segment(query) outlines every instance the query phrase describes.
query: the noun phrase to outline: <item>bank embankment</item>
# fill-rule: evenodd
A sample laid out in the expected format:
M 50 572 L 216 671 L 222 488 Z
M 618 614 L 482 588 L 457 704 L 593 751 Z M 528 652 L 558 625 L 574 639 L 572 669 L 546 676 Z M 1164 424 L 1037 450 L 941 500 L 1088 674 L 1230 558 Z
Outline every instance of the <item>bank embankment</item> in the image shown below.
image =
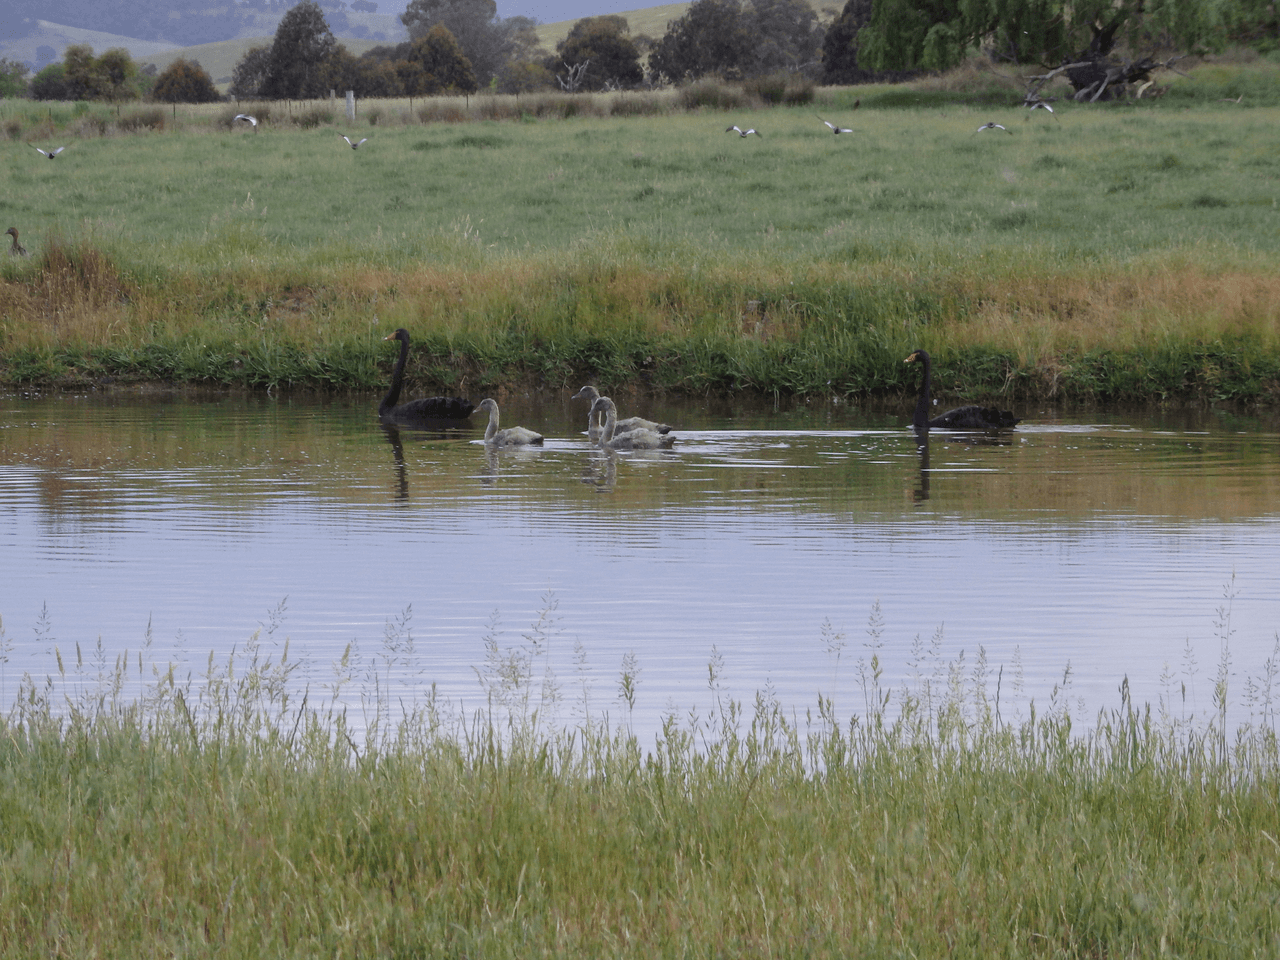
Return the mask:
M 73 389 L 128 383 L 260 389 L 291 387 L 348 391 L 375 390 L 385 384 L 396 351 L 382 339 L 401 326 L 414 337 L 408 387 L 415 392 L 497 393 L 513 387 L 568 388 L 590 380 L 609 387 L 688 395 L 746 392 L 775 397 L 840 396 L 857 402 L 914 390 L 913 370 L 901 362 L 911 350 L 924 346 L 935 358 L 935 391 L 945 398 L 999 397 L 1025 401 L 1274 404 L 1280 396 L 1280 281 L 1266 263 L 1198 264 L 1178 255 L 1114 267 L 1044 268 L 1014 260 L 921 265 L 884 258 L 864 264 L 827 261 L 799 265 L 743 256 L 706 264 L 659 263 L 610 251 L 572 257 L 511 257 L 480 265 L 431 265 L 391 270 L 366 267 L 151 271 L 120 261 L 88 242 L 49 245 L 38 260 L 0 284 L 0 381 L 10 388 Z

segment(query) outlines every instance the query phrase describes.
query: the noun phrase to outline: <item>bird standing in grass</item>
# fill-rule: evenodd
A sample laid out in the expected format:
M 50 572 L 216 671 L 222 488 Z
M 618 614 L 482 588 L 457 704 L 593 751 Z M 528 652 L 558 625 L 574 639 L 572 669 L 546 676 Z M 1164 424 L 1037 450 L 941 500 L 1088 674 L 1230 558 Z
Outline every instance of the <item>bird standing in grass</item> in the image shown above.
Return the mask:
M 29 256 L 28 250 L 19 243 L 19 236 L 18 231 L 15 227 L 11 227 L 6 231 L 6 235 L 12 235 L 12 244 L 8 252 L 10 256 L 17 257 L 25 257 Z
M 349 138 L 344 135 L 340 135 L 354 151 L 356 149 L 368 140 L 368 138 L 363 138 L 357 142 L 352 142 Z
M 727 128 L 725 132 L 737 132 L 741 138 L 745 138 L 752 134 L 762 137 L 760 133 L 753 128 L 750 128 L 744 131 L 737 126 L 734 125 Z
M 55 159 L 61 152 L 66 149 L 65 146 L 54 149 L 50 152 L 38 147 L 33 147 L 36 149 L 44 156 L 51 160 Z

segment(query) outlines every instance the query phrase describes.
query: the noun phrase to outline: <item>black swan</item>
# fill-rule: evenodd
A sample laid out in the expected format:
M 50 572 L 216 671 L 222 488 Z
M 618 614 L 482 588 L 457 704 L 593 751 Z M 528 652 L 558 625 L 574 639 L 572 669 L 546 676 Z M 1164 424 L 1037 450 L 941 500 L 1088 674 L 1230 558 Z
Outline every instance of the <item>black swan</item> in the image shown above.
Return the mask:
M 991 407 L 983 407 L 975 405 L 959 407 L 932 419 L 928 416 L 931 405 L 931 362 L 928 352 L 916 349 L 903 363 L 923 363 L 923 380 L 913 419 L 913 426 L 917 431 L 932 428 L 967 430 L 995 430 L 1011 428 L 1021 420 L 1010 412 Z
M 391 425 L 412 426 L 416 424 L 434 425 L 442 420 L 464 420 L 476 409 L 470 402 L 458 397 L 437 397 L 416 399 L 397 406 L 402 386 L 403 374 L 409 351 L 409 334 L 402 327 L 384 339 L 401 341 L 400 355 L 393 370 L 391 385 L 378 407 L 378 414 L 383 423 Z
M 616 419 L 616 406 L 610 398 L 600 397 L 593 402 L 589 417 L 594 418 L 598 412 L 604 412 L 605 424 L 598 441 L 601 448 L 615 450 L 663 449 L 672 447 L 676 438 L 669 433 L 660 433 L 642 427 L 615 435 Z
M 637 416 L 615 421 L 615 435 L 638 429 L 646 429 L 661 434 L 670 433 L 673 428 L 669 425 L 647 420 Z M 591 442 L 597 442 L 603 429 L 603 411 L 594 412 L 589 412 L 588 435 Z M 592 404 L 602 396 L 594 385 L 586 385 L 570 399 L 585 399 Z
M 10 227 L 6 232 L 7 235 L 11 235 L 13 239 L 11 247 L 9 251 L 9 256 L 20 257 L 25 257 L 29 256 L 28 252 L 25 247 L 19 243 L 18 235 L 18 230 L 14 227 Z
M 542 435 L 520 426 L 499 430 L 499 412 L 497 402 L 490 398 L 483 399 L 477 409 L 489 411 L 489 422 L 483 439 L 487 445 L 501 446 L 524 445 L 541 445 L 544 439 Z

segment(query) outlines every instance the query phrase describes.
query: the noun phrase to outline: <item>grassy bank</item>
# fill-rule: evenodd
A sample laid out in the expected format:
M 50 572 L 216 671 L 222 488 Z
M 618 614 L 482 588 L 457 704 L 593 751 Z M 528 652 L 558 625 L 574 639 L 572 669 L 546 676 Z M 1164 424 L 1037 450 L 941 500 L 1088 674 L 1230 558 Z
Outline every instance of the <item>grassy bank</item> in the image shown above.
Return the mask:
M 336 135 L 350 129 L 323 106 L 273 113 L 257 135 L 231 125 L 229 107 L 122 131 L 69 116 L 36 131 L 15 117 L 16 135 L 52 146 L 56 133 L 80 132 L 55 163 L 12 141 L 1 215 L 17 225 L 34 257 L 0 265 L 0 379 L 9 384 L 79 384 L 129 380 L 374 389 L 385 380 L 390 355 L 378 338 L 404 325 L 424 347 L 412 369 L 412 390 L 491 390 L 515 382 L 561 388 L 586 378 L 663 390 L 866 395 L 907 387 L 900 360 L 917 345 L 933 352 L 946 394 L 1271 403 L 1280 395 L 1280 322 L 1277 291 L 1280 125 L 1259 91 L 1272 63 L 1209 72 L 1191 92 L 1139 103 L 1092 108 L 1062 102 L 1053 116 L 920 84 L 911 87 L 822 91 L 819 105 L 760 107 L 757 101 L 676 110 L 620 108 L 541 118 L 517 106 L 499 119 L 436 116 L 447 105 L 371 107 L 357 119 L 370 141 L 354 153 Z M 743 114 L 767 136 L 742 140 L 723 131 Z M 833 138 L 814 114 L 836 115 L 856 133 Z M 988 119 L 1005 123 L 1014 133 L 974 132 Z M 1241 88 L 1242 104 L 1207 97 Z
M 371 725 L 357 733 L 317 690 L 291 699 L 288 649 L 273 660 L 254 637 L 231 664 L 215 664 L 193 685 L 126 656 L 115 666 L 62 663 L 48 684 L 24 681 L 17 705 L 0 722 L 0 948 L 6 957 L 125 955 L 485 957 L 951 956 L 959 958 L 1170 955 L 1185 957 L 1268 956 L 1280 946 L 1276 878 L 1280 759 L 1274 733 L 1274 656 L 1247 688 L 1250 724 L 1232 733 L 1225 724 L 1230 669 L 1225 648 L 1214 693 L 1216 714 L 1202 724 L 1179 719 L 1176 702 L 1139 710 L 1125 696 L 1088 731 L 1074 727 L 1064 702 L 1018 706 L 984 663 L 891 695 L 880 687 L 875 661 L 860 664 L 866 712 L 846 720 L 821 696 L 807 718 L 796 718 L 761 693 L 752 709 L 719 700 L 706 716 L 670 720 L 652 745 L 596 721 L 555 729 L 538 718 L 536 678 L 489 673 L 490 709 L 455 719 L 431 699 L 415 708 L 372 691 L 365 703 Z

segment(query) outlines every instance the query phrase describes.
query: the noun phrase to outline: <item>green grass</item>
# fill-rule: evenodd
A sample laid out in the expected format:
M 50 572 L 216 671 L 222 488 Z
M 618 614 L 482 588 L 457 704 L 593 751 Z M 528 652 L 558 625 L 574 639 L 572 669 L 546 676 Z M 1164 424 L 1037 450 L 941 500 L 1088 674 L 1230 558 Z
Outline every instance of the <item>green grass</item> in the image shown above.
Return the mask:
M 884 689 L 874 648 L 852 664 L 860 710 L 850 715 L 823 695 L 799 718 L 761 691 L 750 708 L 718 695 L 717 658 L 708 665 L 713 704 L 699 715 L 669 719 L 651 745 L 627 733 L 624 708 L 639 695 L 634 663 L 618 678 L 623 724 L 610 728 L 598 717 L 556 724 L 533 647 L 490 648 L 480 675 L 490 695 L 486 710 L 460 717 L 434 697 L 407 703 L 386 675 L 360 696 L 366 725 L 357 730 L 331 699 L 366 668 L 345 656 L 330 690 L 311 687 L 300 700 L 287 646 L 271 636 L 275 621 L 230 659 L 187 681 L 133 653 L 112 664 L 102 650 L 62 657 L 48 681 L 26 678 L 0 728 L 0 948 L 6 957 L 179 955 L 481 957 L 951 956 L 959 958 L 1171 955 L 1192 958 L 1271 956 L 1280 944 L 1276 891 L 1280 762 L 1275 735 L 1276 651 L 1243 691 L 1249 721 L 1232 731 L 1225 720 L 1234 670 L 1224 643 L 1208 719 L 1187 719 L 1171 679 L 1156 709 L 1121 700 L 1084 729 L 1070 719 L 1069 674 L 1040 707 L 1019 698 L 1016 670 L 996 672 L 986 661 L 944 663 L 917 641 L 918 674 L 904 691 Z M 845 638 L 823 635 L 836 664 Z
M 213 360 L 180 375 L 223 383 L 333 383 L 296 363 L 245 374 L 250 354 L 318 353 L 359 374 L 345 386 L 370 387 L 379 377 L 366 361 L 380 336 L 400 325 L 432 345 L 432 383 L 520 378 L 556 385 L 596 371 L 669 389 L 865 393 L 906 383 L 889 365 L 917 345 L 929 348 L 955 377 L 982 391 L 1073 397 L 1272 400 L 1280 393 L 1277 301 L 1279 108 L 1183 97 L 1091 108 L 1062 102 L 1055 116 L 999 105 L 977 106 L 923 83 L 908 88 L 826 90 L 812 107 L 682 112 L 674 95 L 636 94 L 655 110 L 635 114 L 619 95 L 366 103 L 353 126 L 330 103 L 255 106 L 266 121 L 257 135 L 230 125 L 231 107 L 113 114 L 81 106 L 6 116 L 22 139 L 71 145 L 53 164 L 12 140 L 0 218 L 18 226 L 34 259 L 0 264 L 0 378 L 21 383 L 43 369 L 64 382 L 151 375 L 129 362 L 113 369 L 109 356 L 210 347 Z M 1211 93 L 1272 71 L 1264 61 L 1210 80 Z M 946 105 L 888 108 L 876 99 L 920 95 Z M 744 141 L 723 129 L 741 119 L 766 134 Z M 856 133 L 832 138 L 817 116 L 831 115 Z M 1119 364 L 1163 374 L 1115 378 L 1104 368 Z M 348 150 L 338 131 L 371 137 L 359 151 Z M 988 119 L 1006 123 L 1014 135 L 974 131 Z

